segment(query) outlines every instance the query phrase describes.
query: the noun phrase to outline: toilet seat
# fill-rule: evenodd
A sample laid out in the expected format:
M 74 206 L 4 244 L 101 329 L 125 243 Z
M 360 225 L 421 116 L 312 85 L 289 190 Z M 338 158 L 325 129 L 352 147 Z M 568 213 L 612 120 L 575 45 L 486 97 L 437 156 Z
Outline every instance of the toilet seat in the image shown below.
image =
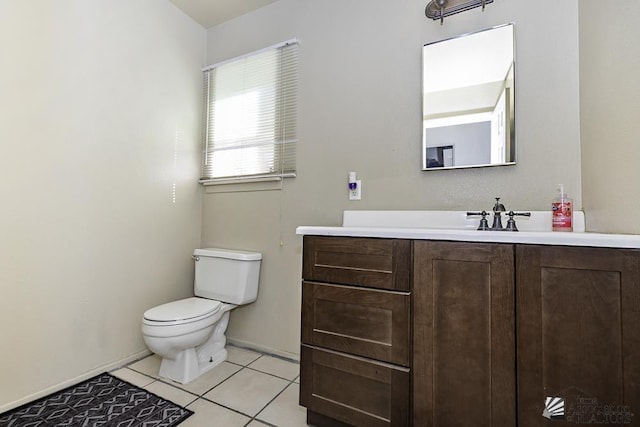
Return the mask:
M 152 308 L 146 311 L 143 317 L 144 323 L 156 326 L 169 326 L 178 325 L 195 322 L 212 316 L 221 310 L 223 304 L 219 301 L 196 297 L 192 297 L 163 304 Z

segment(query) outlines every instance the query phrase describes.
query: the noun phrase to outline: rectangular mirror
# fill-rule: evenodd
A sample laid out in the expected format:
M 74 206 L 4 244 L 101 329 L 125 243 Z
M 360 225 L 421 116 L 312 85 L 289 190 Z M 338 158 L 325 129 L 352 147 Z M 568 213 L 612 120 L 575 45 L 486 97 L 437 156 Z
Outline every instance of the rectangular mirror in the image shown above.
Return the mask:
M 515 118 L 515 85 L 514 38 L 513 23 L 424 45 L 423 50 L 423 103 L 422 148 L 423 170 L 433 170 L 516 164 Z

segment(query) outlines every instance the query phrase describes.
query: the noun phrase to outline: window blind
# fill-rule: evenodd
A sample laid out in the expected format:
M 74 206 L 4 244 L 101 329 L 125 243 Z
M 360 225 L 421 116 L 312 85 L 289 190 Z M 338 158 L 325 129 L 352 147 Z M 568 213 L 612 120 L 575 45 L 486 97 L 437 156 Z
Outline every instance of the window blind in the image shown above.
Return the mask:
M 297 121 L 297 75 L 298 43 L 293 41 L 260 51 L 204 69 L 205 121 L 203 159 L 201 183 L 209 184 L 276 179 L 295 176 L 296 169 Z

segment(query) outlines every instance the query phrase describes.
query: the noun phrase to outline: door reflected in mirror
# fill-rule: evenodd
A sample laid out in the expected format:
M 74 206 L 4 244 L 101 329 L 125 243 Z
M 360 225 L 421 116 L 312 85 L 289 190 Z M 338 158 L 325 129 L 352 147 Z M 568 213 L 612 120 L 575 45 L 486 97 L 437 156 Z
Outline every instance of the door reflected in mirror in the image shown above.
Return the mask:
M 423 141 L 422 148 L 423 170 L 432 170 L 515 164 L 516 159 L 515 122 L 515 80 L 513 23 L 424 45 L 423 50 Z

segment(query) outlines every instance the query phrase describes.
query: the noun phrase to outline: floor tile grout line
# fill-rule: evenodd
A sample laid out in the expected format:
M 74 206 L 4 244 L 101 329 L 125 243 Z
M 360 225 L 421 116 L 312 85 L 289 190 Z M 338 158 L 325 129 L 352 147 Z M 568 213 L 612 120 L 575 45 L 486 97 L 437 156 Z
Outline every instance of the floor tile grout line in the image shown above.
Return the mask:
M 158 378 L 144 372 L 134 369 L 128 366 L 126 366 L 122 368 L 117 369 L 128 369 L 136 373 L 140 374 L 149 378 L 153 380 L 153 381 L 151 382 L 156 381 L 160 378 Z M 110 372 L 113 373 L 113 372 L 114 371 Z M 148 385 L 152 383 L 147 384 Z
M 187 392 L 193 395 L 200 397 L 227 380 L 229 378 L 233 376 L 247 366 L 231 362 L 227 362 L 241 367 L 240 369 L 232 374 L 228 377 L 223 380 L 203 393 L 202 394 L 198 394 L 188 390 L 179 385 L 168 382 L 160 376 L 154 376 L 145 372 L 131 367 L 131 365 L 127 365 L 123 367 L 117 369 L 130 369 L 130 370 L 143 375 L 154 380 L 154 381 L 158 381 Z M 131 364 L 136 363 L 135 361 Z
M 235 348 L 252 352 L 258 354 L 260 356 L 243 366 L 248 366 L 264 356 L 276 359 L 282 361 L 290 363 L 300 365 L 300 360 L 272 353 L 257 353 L 256 351 L 248 349 L 241 347 L 231 346 Z M 236 363 L 235 361 L 230 363 Z
M 245 413 L 238 410 L 222 404 L 218 402 L 212 400 L 203 396 L 201 396 L 195 401 L 190 403 L 190 405 L 194 403 L 198 400 L 203 400 L 207 402 L 218 406 L 236 413 L 244 416 L 250 418 L 250 419 L 249 423 L 254 418 L 250 415 Z
M 252 418 L 248 423 L 244 425 L 244 427 L 248 426 L 250 424 L 254 421 L 256 421 L 269 427 L 278 427 L 278 426 L 269 422 L 262 420 L 254 418 Z
M 258 357 L 244 365 L 240 363 L 227 360 L 225 361 L 241 368 L 236 371 L 214 386 L 200 394 L 195 393 L 180 386 L 170 383 L 158 376 L 153 376 L 145 372 L 135 369 L 130 366 L 137 362 L 135 361 L 118 369 L 125 368 L 149 378 L 154 381 L 143 387 L 147 387 L 157 381 L 187 393 L 195 398 L 187 404 L 182 407 L 185 407 L 192 405 L 200 399 L 249 418 L 249 421 L 244 425 L 246 426 L 255 421 L 265 424 L 271 427 L 277 427 L 277 426 L 257 417 L 293 384 L 299 385 L 295 380 L 299 378 L 299 374 L 292 379 L 284 377 L 268 372 L 262 371 L 250 366 L 261 358 L 266 355 L 261 353 Z M 217 387 L 226 382 L 244 369 L 248 369 L 253 372 L 258 372 L 287 382 L 283 389 L 279 392 L 262 407 L 256 414 L 252 416 L 236 409 L 227 406 L 204 396 Z M 277 358 L 292 364 L 299 364 L 294 361 L 284 358 Z
M 252 368 L 248 365 L 242 365 L 231 362 L 227 362 L 242 367 L 237 371 L 226 378 L 219 383 L 207 390 L 201 394 L 196 393 L 188 390 L 179 385 L 176 385 L 167 381 L 160 377 L 154 377 L 146 373 L 137 370 L 127 366 L 123 367 L 125 368 L 141 374 L 156 381 L 159 381 L 163 383 L 187 392 L 193 395 L 202 396 L 220 385 L 225 382 L 230 378 L 234 376 L 239 372 L 244 369 L 248 369 L 252 371 L 257 372 L 290 382 L 294 382 L 300 376 L 298 375 L 292 379 L 271 373 Z
M 274 401 L 281 395 L 283 394 L 286 389 L 290 387 L 293 382 L 290 382 L 274 397 L 261 409 L 256 414 L 253 418 L 254 419 L 255 419 Z M 258 421 L 263 422 L 260 418 Z
M 236 375 L 244 369 L 244 367 L 242 367 L 235 372 L 231 374 L 227 377 L 218 383 L 201 394 L 200 397 L 204 397 L 205 394 L 207 394 L 219 386 L 228 381 L 228 380 Z
M 253 416 L 228 406 L 222 404 L 204 396 L 204 394 L 201 396 L 199 398 L 234 412 L 250 418 L 247 424 L 254 420 L 261 422 L 273 427 L 273 426 L 278 427 L 263 420 L 256 418 L 259 414 L 263 412 L 266 408 L 292 384 L 298 384 L 293 381 L 287 380 L 288 384 L 279 392 L 262 408 Z M 226 379 L 230 378 L 243 370 L 241 369 Z M 210 391 L 218 386 L 214 386 Z M 219 386 L 222 382 L 218 384 Z M 245 366 L 243 369 L 247 367 Z M 223 382 L 227 380 L 225 379 Z
M 219 382 L 219 383 L 200 394 L 196 393 L 184 388 L 181 386 L 170 383 L 160 377 L 153 377 L 145 373 L 136 370 L 131 368 L 127 368 L 133 371 L 144 375 L 154 380 L 150 383 L 140 388 L 146 387 L 150 385 L 154 382 L 160 382 L 167 385 L 190 394 L 199 398 L 203 398 L 205 394 L 209 393 L 211 391 L 229 379 L 234 376 L 244 368 L 243 366 L 242 368 L 233 373 L 223 380 Z
M 300 365 L 300 362 L 294 359 L 289 359 L 284 357 L 276 356 L 278 355 L 266 354 L 262 354 L 261 356 L 248 364 L 246 365 L 248 366 L 254 363 L 259 359 L 265 356 L 268 357 L 284 362 L 296 365 Z
M 295 364 L 300 364 L 300 360 L 292 358 L 272 353 L 262 353 L 261 356 L 266 356 L 283 361 Z
M 250 362 L 246 362 L 248 363 L 245 365 L 241 364 L 243 363 L 233 362 L 228 359 L 226 361 L 235 365 L 241 366 L 244 368 L 245 368 L 255 362 L 263 356 L 265 355 L 263 354 L 261 354 L 261 355 L 257 357 Z
M 180 405 L 184 408 L 192 404 L 200 398 L 203 397 L 202 396 L 181 387 L 168 382 L 159 377 L 153 377 L 147 374 L 128 367 L 124 367 L 154 380 L 150 383 L 142 387 L 138 386 L 139 387 L 146 390 L 145 387 L 149 386 L 155 382 L 159 382 L 184 392 L 190 395 L 195 398 L 185 405 Z
M 291 379 L 281 376 L 271 373 L 262 371 L 248 366 L 246 368 L 251 370 L 255 372 L 258 372 L 272 376 L 276 378 L 282 379 L 286 381 L 294 381 L 297 376 L 295 378 Z

